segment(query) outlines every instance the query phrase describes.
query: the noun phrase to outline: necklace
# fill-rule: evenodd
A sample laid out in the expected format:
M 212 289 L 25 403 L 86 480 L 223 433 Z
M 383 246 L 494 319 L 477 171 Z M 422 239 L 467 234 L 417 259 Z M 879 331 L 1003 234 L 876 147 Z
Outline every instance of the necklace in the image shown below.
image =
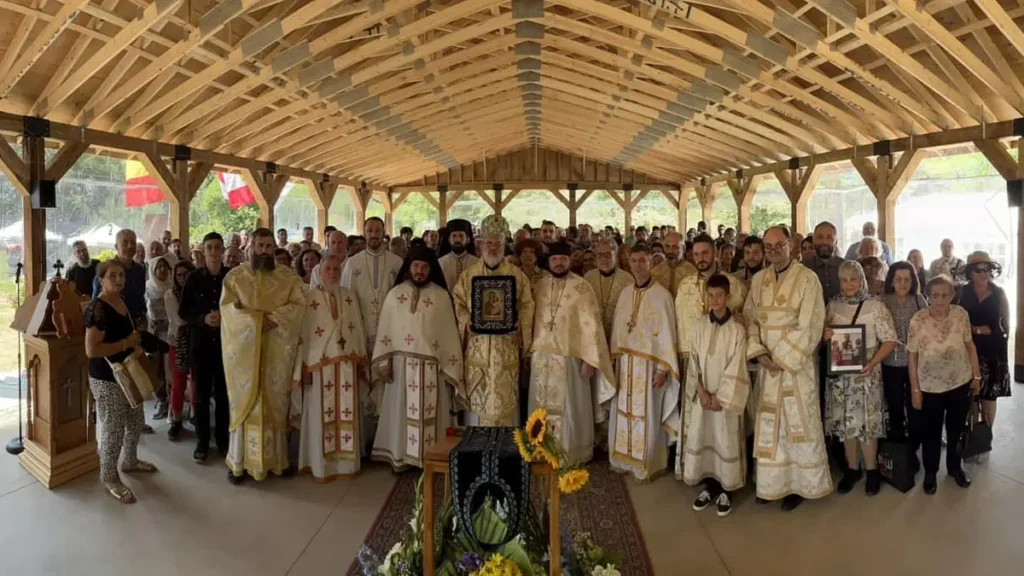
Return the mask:
M 556 279 L 552 278 L 550 299 L 552 302 L 550 309 L 550 320 L 547 325 L 549 330 L 553 332 L 555 327 L 555 318 L 559 310 L 566 283 L 563 279 Z M 556 283 L 561 284 L 557 299 L 554 297 L 555 285 Z

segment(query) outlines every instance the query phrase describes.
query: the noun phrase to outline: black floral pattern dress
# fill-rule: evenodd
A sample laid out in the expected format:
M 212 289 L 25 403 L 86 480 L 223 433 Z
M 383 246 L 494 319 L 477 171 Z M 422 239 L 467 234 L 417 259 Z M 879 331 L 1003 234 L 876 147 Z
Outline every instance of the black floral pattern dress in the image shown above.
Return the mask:
M 983 335 L 972 332 L 973 340 L 977 350 L 981 378 L 980 399 L 993 401 L 1001 397 L 1011 396 L 1011 391 L 1008 364 L 1008 320 L 1002 317 L 1001 309 L 1005 296 L 1002 288 L 990 282 L 991 292 L 984 300 L 979 301 L 977 296 L 971 285 L 966 285 L 962 290 L 959 303 L 968 313 L 972 327 L 985 326 L 990 328 L 991 334 Z

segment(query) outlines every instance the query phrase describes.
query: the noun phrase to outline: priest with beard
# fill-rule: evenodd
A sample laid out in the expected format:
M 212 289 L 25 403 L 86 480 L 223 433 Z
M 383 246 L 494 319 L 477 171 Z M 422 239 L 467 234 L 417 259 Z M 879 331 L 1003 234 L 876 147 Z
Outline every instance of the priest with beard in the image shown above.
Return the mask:
M 726 305 L 739 323 L 743 322 L 742 311 L 746 296 L 746 287 L 739 279 L 720 269 L 714 246 L 715 241 L 707 234 L 697 235 L 693 242 L 693 254 L 696 273 L 688 275 L 680 282 L 675 300 L 678 346 L 680 359 L 685 360 L 690 354 L 690 345 L 696 324 L 710 312 L 707 301 L 707 281 L 711 277 L 719 273 L 731 283 Z M 686 368 L 681 363 L 681 370 L 685 373 Z
M 253 233 L 250 261 L 233 268 L 224 278 L 220 304 L 223 353 L 230 411 L 230 435 L 226 462 L 229 468 L 229 481 L 239 484 L 247 473 L 258 481 L 265 479 L 268 472 L 282 475 L 289 466 L 287 434 L 290 392 L 302 318 L 306 303 L 301 280 L 289 270 L 275 265 L 274 255 L 275 243 L 270 229 L 260 228 Z
M 676 343 L 675 311 L 671 293 L 651 277 L 649 252 L 645 244 L 639 242 L 631 248 L 630 265 L 635 280 L 619 295 L 611 339 L 611 356 L 616 361 L 617 395 L 612 399 L 608 438 L 611 468 L 633 474 L 636 479 L 643 482 L 653 481 L 668 468 L 668 442 L 678 436 L 680 387 Z
M 441 271 L 448 287 L 453 288 L 464 271 L 476 263 L 478 259 L 474 254 L 475 249 L 473 240 L 472 227 L 469 221 L 461 219 L 455 219 L 448 222 L 448 247 L 442 241 L 442 256 L 439 261 Z M 450 248 L 450 252 L 444 253 L 446 248 Z
M 462 352 L 454 310 L 437 257 L 424 243 L 413 247 L 384 303 L 370 369 L 384 385 L 381 419 L 375 436 L 372 458 L 390 464 L 396 472 L 412 467 L 422 468 L 424 452 L 444 437 L 445 431 L 452 423 L 455 407 L 465 405 Z
M 325 482 L 357 473 L 360 469 L 361 439 L 366 432 L 360 413 L 360 398 L 369 397 L 365 369 L 367 357 L 361 316 L 355 296 L 340 284 L 342 258 L 332 251 L 320 264 L 322 278 L 306 292 L 299 353 L 293 371 L 290 415 L 293 427 L 301 431 L 298 466 L 301 471 L 311 471 L 315 482 Z M 341 233 L 333 232 L 331 238 Z
M 667 289 L 674 298 L 677 293 L 680 281 L 685 277 L 695 272 L 695 267 L 683 257 L 683 236 L 677 232 L 670 232 L 664 240 L 663 246 L 665 253 L 666 261 L 655 266 L 651 269 L 651 274 L 655 281 Z
M 520 359 L 532 342 L 534 307 L 530 281 L 519 269 L 505 261 L 505 243 L 509 233 L 507 221 L 502 216 L 490 215 L 482 221 L 483 254 L 481 260 L 468 268 L 459 278 L 452 293 L 464 352 L 465 382 L 469 405 L 465 424 L 484 426 L 516 426 L 519 419 L 519 383 Z M 479 290 L 474 290 L 474 283 L 479 283 Z M 490 326 L 492 317 L 499 319 Z M 485 322 L 476 323 L 474 317 Z
M 602 324 L 606 337 L 610 339 L 615 314 L 615 310 L 619 295 L 625 287 L 633 283 L 633 276 L 618 266 L 618 248 L 614 240 L 607 238 L 603 238 L 596 243 L 594 249 L 597 260 L 597 268 L 585 274 L 585 278 L 592 286 L 597 296 L 602 316 Z
M 549 274 L 539 280 L 534 287 L 535 309 L 533 342 L 530 351 L 529 412 L 543 407 L 548 414 L 548 433 L 552 434 L 572 463 L 587 463 L 593 457 L 595 424 L 604 421 L 607 413 L 604 407 L 615 394 L 615 381 L 596 294 L 588 282 L 569 270 L 571 247 L 564 241 L 557 241 L 548 245 Z

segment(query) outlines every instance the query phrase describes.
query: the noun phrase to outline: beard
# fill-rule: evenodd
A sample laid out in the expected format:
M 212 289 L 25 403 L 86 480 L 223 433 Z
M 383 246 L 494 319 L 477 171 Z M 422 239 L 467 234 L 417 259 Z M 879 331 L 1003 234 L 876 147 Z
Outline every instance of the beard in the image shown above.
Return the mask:
M 814 247 L 816 255 L 820 258 L 827 259 L 833 256 L 835 250 L 834 246 L 816 245 Z
M 465 244 L 454 244 L 454 242 L 451 246 L 451 251 L 457 255 L 461 255 L 465 252 L 467 248 Z
M 78 258 L 77 261 L 78 264 L 83 267 L 88 267 L 91 262 L 91 258 L 88 255 L 83 258 Z
M 560 272 L 556 272 L 555 270 L 551 270 L 551 273 L 553 277 L 560 279 L 565 277 L 569 274 L 570 270 L 568 269 L 564 269 Z
M 429 275 L 421 279 L 417 279 L 416 277 L 410 277 L 411 281 L 416 288 L 422 288 L 428 285 L 431 281 Z
M 497 267 L 501 262 L 505 258 L 501 255 L 493 255 L 486 252 L 483 256 L 483 260 L 485 261 L 486 265 L 492 268 Z
M 276 262 L 273 256 L 268 254 L 262 254 L 258 255 L 254 254 L 251 258 L 251 264 L 254 270 L 261 271 L 265 271 L 269 272 L 274 270 L 276 266 Z
M 705 272 L 709 270 L 713 266 L 713 262 L 705 262 L 701 261 L 695 263 L 695 267 L 701 272 Z

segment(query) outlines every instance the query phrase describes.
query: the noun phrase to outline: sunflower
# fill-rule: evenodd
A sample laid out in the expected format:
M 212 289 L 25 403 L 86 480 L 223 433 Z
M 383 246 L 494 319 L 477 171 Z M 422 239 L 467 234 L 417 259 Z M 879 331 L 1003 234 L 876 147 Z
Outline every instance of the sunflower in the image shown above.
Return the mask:
M 535 453 L 540 455 L 540 457 L 548 463 L 554 470 L 558 470 L 559 466 L 559 461 L 556 455 L 551 452 L 545 446 L 541 445 L 535 447 Z
M 516 445 L 523 460 L 528 463 L 533 461 L 534 458 L 533 447 L 526 442 L 525 433 L 519 429 L 513 430 L 513 438 Z
M 570 494 L 576 492 L 585 486 L 589 480 L 589 473 L 583 469 L 578 469 L 569 471 L 560 476 L 559 481 L 559 489 L 564 494 Z
M 471 573 L 471 576 L 522 576 L 522 572 L 514 562 L 498 554 L 494 554 L 488 560 L 478 571 Z
M 546 419 L 548 414 L 544 408 L 538 408 L 529 417 L 526 427 L 526 433 L 529 438 L 531 443 L 535 446 L 540 446 L 544 439 L 547 427 Z

